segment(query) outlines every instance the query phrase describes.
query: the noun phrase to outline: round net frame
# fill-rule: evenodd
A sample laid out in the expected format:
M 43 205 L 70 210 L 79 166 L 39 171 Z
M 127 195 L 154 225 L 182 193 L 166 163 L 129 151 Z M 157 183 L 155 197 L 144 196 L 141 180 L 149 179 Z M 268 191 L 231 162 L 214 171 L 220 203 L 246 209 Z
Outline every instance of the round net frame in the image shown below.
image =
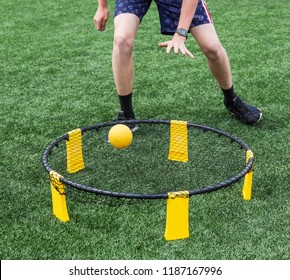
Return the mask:
M 98 195 L 129 199 L 168 199 L 169 193 L 187 190 L 189 196 L 197 195 L 212 192 L 232 185 L 245 176 L 253 168 L 254 156 L 244 159 L 248 152 L 252 153 L 248 145 L 238 138 L 224 131 L 203 125 L 186 122 L 187 138 L 186 147 L 181 147 L 182 151 L 189 151 L 188 160 L 183 161 L 178 159 L 169 160 L 172 144 L 171 138 L 172 120 L 128 120 L 101 123 L 79 129 L 81 134 L 81 151 L 76 152 L 84 158 L 83 166 L 76 171 L 67 172 L 68 153 L 66 145 L 71 136 L 67 133 L 59 137 L 49 144 L 45 150 L 42 159 L 43 165 L 48 173 L 55 172 L 60 175 L 59 181 L 69 188 Z M 131 125 L 138 125 L 139 129 L 133 134 L 133 143 L 125 149 L 115 149 L 105 140 L 107 133 L 112 126 L 120 123 Z M 151 183 L 152 175 L 155 179 L 160 176 L 160 181 L 154 180 L 153 187 Z M 130 174 L 122 181 L 123 174 Z M 197 174 L 204 178 L 200 182 Z M 168 178 L 167 182 L 163 181 L 164 177 Z M 206 158 L 206 162 L 200 164 Z M 134 179 L 128 181 L 132 176 Z M 127 183 L 131 186 L 126 187 Z M 137 173 L 136 178 L 133 176 Z M 141 170 L 142 174 L 138 174 Z M 140 185 L 144 185 L 141 189 Z

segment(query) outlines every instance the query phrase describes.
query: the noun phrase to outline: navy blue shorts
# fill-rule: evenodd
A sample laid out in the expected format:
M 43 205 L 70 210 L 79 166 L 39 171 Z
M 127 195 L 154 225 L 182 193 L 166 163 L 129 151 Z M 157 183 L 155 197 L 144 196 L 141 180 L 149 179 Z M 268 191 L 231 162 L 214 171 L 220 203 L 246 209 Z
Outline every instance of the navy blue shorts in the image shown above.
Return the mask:
M 167 35 L 172 35 L 175 33 L 178 23 L 180 15 L 182 0 L 154 0 L 157 5 L 159 14 L 161 29 L 161 33 Z M 134 14 L 140 18 L 140 23 L 147 12 L 151 4 L 152 0 L 116 0 L 114 15 L 115 16 L 125 13 L 130 13 Z M 204 0 L 199 0 L 192 22 L 190 27 L 194 27 L 203 24 L 212 23 L 212 19 Z

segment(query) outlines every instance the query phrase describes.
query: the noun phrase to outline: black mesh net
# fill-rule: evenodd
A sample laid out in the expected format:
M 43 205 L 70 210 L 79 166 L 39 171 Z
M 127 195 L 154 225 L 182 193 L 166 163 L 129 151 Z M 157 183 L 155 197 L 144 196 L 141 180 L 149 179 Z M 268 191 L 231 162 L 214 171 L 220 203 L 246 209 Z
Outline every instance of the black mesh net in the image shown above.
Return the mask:
M 105 140 L 111 125 L 87 129 L 82 135 L 82 146 L 85 169 L 72 174 L 67 172 L 66 149 L 66 139 L 64 138 L 56 145 L 52 145 L 45 165 L 59 174 L 74 185 L 80 186 L 90 192 L 101 190 L 105 194 L 115 193 L 120 194 L 138 194 L 145 195 L 164 194 L 175 191 L 203 189 L 226 181 L 240 173 L 246 167 L 245 156 L 245 147 L 238 142 L 222 134 L 188 125 L 188 162 L 183 162 L 168 160 L 170 141 L 170 123 L 147 122 L 138 124 L 139 128 L 134 134 L 132 143 L 127 148 L 121 149 L 115 148 Z

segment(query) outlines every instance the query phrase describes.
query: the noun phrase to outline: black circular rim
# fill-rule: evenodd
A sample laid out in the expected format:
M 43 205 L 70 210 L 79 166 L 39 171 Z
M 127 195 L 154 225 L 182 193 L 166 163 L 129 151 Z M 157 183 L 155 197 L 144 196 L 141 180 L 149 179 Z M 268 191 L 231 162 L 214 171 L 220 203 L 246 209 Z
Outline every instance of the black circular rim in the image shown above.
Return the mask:
M 113 197 L 133 199 L 168 199 L 168 193 L 158 193 L 154 194 L 138 193 L 134 193 L 114 192 L 107 190 L 103 190 L 73 182 L 63 177 L 60 177 L 60 181 L 66 185 L 79 190 L 92 193 L 99 195 L 109 196 Z M 225 181 L 219 183 L 214 185 L 203 186 L 197 189 L 189 190 L 189 196 L 197 195 L 212 192 L 229 186 L 235 183 L 245 176 L 252 168 L 254 161 L 254 157 L 250 157 L 244 169 L 234 176 Z M 126 120 L 124 121 L 117 121 L 100 123 L 93 125 L 81 128 L 82 133 L 92 130 L 97 130 L 104 127 L 112 126 L 119 123 L 128 124 L 165 124 L 170 125 L 171 120 Z M 246 151 L 250 150 L 249 146 L 244 142 L 240 139 L 224 131 L 218 129 L 203 125 L 187 122 L 187 126 L 205 131 L 209 131 L 215 133 L 220 136 L 228 138 L 233 142 L 238 143 L 242 149 Z M 68 140 L 68 134 L 66 133 L 52 141 L 46 148 L 43 153 L 42 159 L 42 163 L 45 169 L 48 173 L 51 171 L 56 171 L 51 168 L 48 163 L 48 159 L 49 155 L 54 147 L 58 145 L 58 143 L 64 140 Z

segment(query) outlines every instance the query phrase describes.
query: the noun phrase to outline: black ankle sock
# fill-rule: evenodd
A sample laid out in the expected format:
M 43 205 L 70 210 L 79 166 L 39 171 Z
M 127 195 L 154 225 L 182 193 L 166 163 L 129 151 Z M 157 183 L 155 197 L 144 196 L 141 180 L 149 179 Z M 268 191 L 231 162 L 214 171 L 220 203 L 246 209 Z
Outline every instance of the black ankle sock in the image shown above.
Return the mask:
M 132 93 L 129 94 L 124 96 L 119 95 L 119 98 L 121 109 L 124 113 L 125 118 L 130 119 L 134 119 L 135 117 L 135 115 L 133 111 L 132 104 Z
M 234 105 L 234 102 L 233 101 L 236 96 L 236 94 L 235 94 L 233 86 L 229 89 L 223 89 L 221 88 L 223 92 L 224 96 L 224 100 L 227 105 L 230 106 Z

